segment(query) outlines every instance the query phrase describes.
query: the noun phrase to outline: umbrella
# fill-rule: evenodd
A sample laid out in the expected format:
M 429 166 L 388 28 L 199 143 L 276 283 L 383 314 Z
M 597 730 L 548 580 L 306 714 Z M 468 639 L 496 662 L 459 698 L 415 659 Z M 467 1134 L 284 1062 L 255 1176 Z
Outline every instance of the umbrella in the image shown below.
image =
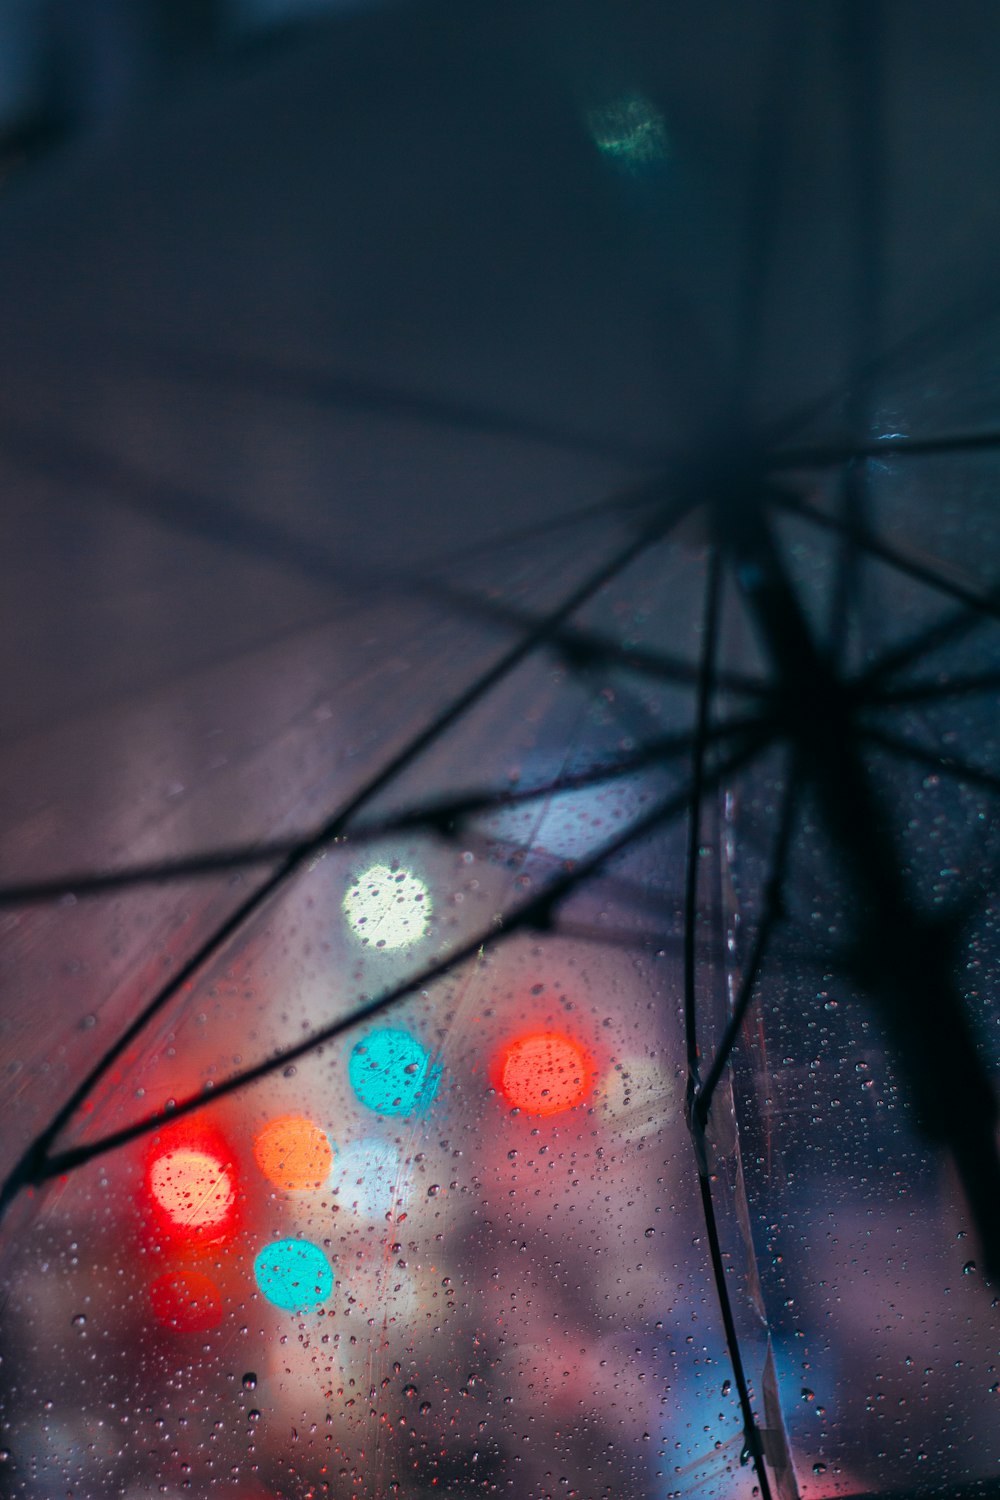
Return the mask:
M 14 179 L 3 214 L 5 605 L 9 613 L 5 817 L 4 1454 L 9 1493 L 148 1493 L 231 1484 L 251 1495 L 526 1488 L 532 1493 L 838 1492 L 978 1482 L 992 1475 L 995 1379 L 988 1279 L 998 1260 L 995 1106 L 991 1074 L 995 753 L 993 433 L 995 17 L 971 0 L 945 21 L 930 5 L 728 6 L 424 7 L 336 17 L 211 73 L 131 126 Z

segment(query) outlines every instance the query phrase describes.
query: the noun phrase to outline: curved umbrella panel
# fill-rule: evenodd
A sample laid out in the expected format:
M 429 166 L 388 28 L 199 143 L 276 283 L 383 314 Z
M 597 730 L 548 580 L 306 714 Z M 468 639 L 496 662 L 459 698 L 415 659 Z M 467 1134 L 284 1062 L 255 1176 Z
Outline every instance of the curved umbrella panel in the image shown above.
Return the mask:
M 759 1012 L 750 1012 L 735 1060 L 743 1157 L 759 1268 L 793 1454 L 810 1453 L 817 1483 L 871 1489 L 919 1486 L 934 1466 L 934 1484 L 962 1483 L 992 1462 L 992 1333 L 989 1317 L 981 1316 L 983 1259 L 953 1165 L 945 1167 L 914 1131 L 914 1113 L 948 1115 L 940 1140 L 973 1117 L 972 1056 L 956 1068 L 947 1039 L 970 1023 L 992 1074 L 991 1005 L 979 977 L 995 938 L 995 694 L 990 667 L 995 628 L 946 603 L 943 616 L 953 626 L 961 613 L 961 641 L 930 648 L 940 631 L 943 605 L 932 591 L 877 564 L 861 574 L 866 601 L 854 624 L 867 646 L 859 678 L 879 682 L 878 663 L 906 656 L 898 684 L 888 672 L 859 720 L 866 766 L 877 792 L 879 844 L 894 845 L 907 895 L 934 945 L 938 933 L 950 946 L 950 978 L 934 987 L 934 1014 L 923 1013 L 910 953 L 887 922 L 864 933 L 881 898 L 869 905 L 825 810 L 821 777 L 799 781 L 797 816 L 758 982 Z M 773 904 L 775 820 L 788 773 L 774 766 L 748 776 L 735 791 L 734 876 L 746 954 Z M 944 1338 L 954 1353 L 948 1380 L 937 1380 L 934 1357 Z M 884 996 L 902 981 L 905 1037 Z M 872 513 L 880 518 L 880 481 L 875 480 Z M 919 1365 L 920 1392 L 906 1382 Z M 806 578 L 816 576 L 806 549 Z
M 49 596 L 85 549 L 102 586 L 60 606 L 62 630 L 34 630 L 22 738 L 7 749 L 11 773 L 37 787 L 13 848 L 19 885 L 93 863 L 143 865 L 141 884 L 50 915 L 16 909 L 21 1016 L 79 954 L 80 1041 L 60 1066 L 82 1079 L 138 1004 L 154 1009 L 12 1181 L 16 1187 L 71 1169 L 32 1221 L 23 1196 L 9 1217 L 12 1493 L 33 1493 L 55 1473 L 89 1488 L 210 1483 L 220 1464 L 256 1492 L 315 1489 L 335 1465 L 361 1488 L 478 1488 L 521 1474 L 530 1489 L 740 1489 L 743 1441 L 780 1492 L 853 1490 L 963 1481 L 991 1473 L 987 1334 L 965 1326 L 982 1302 L 962 1200 L 944 1203 L 897 1100 L 907 1094 L 959 1168 L 987 1258 L 992 1227 L 978 1184 L 984 1138 L 948 1129 L 966 1078 L 943 1042 L 972 1002 L 963 962 L 991 963 L 992 598 L 987 316 L 992 42 L 979 7 L 976 54 L 939 36 L 931 9 L 833 7 L 807 26 L 779 6 L 717 11 L 716 23 L 594 10 L 590 33 L 555 10 L 527 17 L 363 18 L 195 100 L 99 170 L 88 162 L 11 206 L 6 460 L 59 519 Z M 951 1340 L 963 1365 L 888 1423 L 881 1395 L 909 1402 L 908 1340 Z M 764 461 L 718 424 L 735 397 L 781 419 Z M 566 528 L 558 516 L 647 468 L 652 455 L 667 475 Z M 708 540 L 722 560 L 720 630 L 702 613 Z M 910 997 L 925 1031 L 945 1018 L 940 1051 L 914 1049 L 900 1020 Z M 107 1419 L 143 1385 L 134 1440 L 108 1444 Z M 898 1299 L 895 1245 L 918 1216 L 933 1222 L 906 1260 Z M 149 885 L 151 874 L 192 881 L 191 853 L 218 855 L 210 883 Z M 67 1094 L 26 1109 L 18 1152 Z M 855 1278 L 871 1287 L 881 1331 L 845 1295 Z M 95 1378 L 48 1380 L 53 1349 Z M 685 1162 L 685 1083 L 702 1184 Z M 729 1322 L 717 1323 L 707 1285 L 713 1258 Z M 145 1132 L 143 1112 L 170 1097 L 181 1107 Z M 646 546 L 705 500 L 674 544 Z M 944 446 L 916 459 L 894 433 Z
M 288 1481 L 285 1445 L 301 1411 L 320 1427 L 309 1465 L 335 1451 L 364 1488 L 471 1482 L 516 1462 L 543 1484 L 546 1465 L 621 1477 L 644 1493 L 649 1464 L 635 1455 L 678 1361 L 681 1389 L 656 1453 L 685 1484 L 735 1468 L 743 1437 L 737 1409 L 698 1363 L 722 1358 L 700 1256 L 687 1245 L 693 1190 L 674 1130 L 683 1092 L 677 949 L 666 950 L 660 914 L 624 948 L 613 945 L 618 913 L 634 924 L 633 888 L 649 892 L 682 857 L 683 843 L 656 841 L 575 900 L 567 918 L 595 940 L 525 935 L 495 942 L 497 912 L 515 911 L 539 888 L 656 803 L 665 772 L 657 767 L 609 797 L 601 784 L 546 797 L 525 827 L 518 804 L 495 807 L 459 841 L 381 841 L 358 869 L 364 846 L 335 850 L 270 907 L 128 1060 L 127 1075 L 149 1101 L 176 1079 L 216 1078 L 241 1060 L 232 1051 L 268 1050 L 373 992 L 475 939 L 465 965 L 431 977 L 388 1021 L 339 1037 L 200 1115 L 194 1136 L 172 1126 L 78 1170 L 14 1252 L 24 1262 L 8 1312 L 28 1338 L 15 1389 L 38 1349 L 39 1258 L 45 1245 L 72 1245 L 91 1223 L 79 1277 L 61 1278 L 59 1293 L 91 1300 L 45 1326 L 53 1344 L 99 1338 L 85 1390 L 67 1379 L 57 1402 L 77 1426 L 55 1428 L 43 1455 L 26 1409 L 12 1408 L 12 1444 L 33 1447 L 40 1461 L 71 1473 L 74 1434 L 139 1374 L 153 1402 L 176 1411 L 184 1458 L 165 1468 L 148 1427 L 115 1458 L 105 1452 L 89 1471 L 95 1486 L 188 1470 L 206 1483 L 208 1433 L 223 1422 L 227 1461 L 279 1488 Z M 494 697 L 479 722 L 494 733 L 478 759 L 533 782 L 620 746 L 625 715 L 605 683 L 581 693 L 573 678 L 553 695 L 551 666 L 511 681 L 511 746 L 498 739 L 504 705 Z M 297 1174 L 294 1140 L 273 1170 L 260 1139 L 307 1117 L 337 1152 L 307 1184 Z M 115 1086 L 84 1123 L 83 1140 L 144 1107 Z M 303 1272 L 288 1246 L 309 1244 L 333 1272 Z M 649 1400 L 617 1396 L 632 1366 L 650 1385 Z M 164 1383 L 179 1356 L 189 1362 L 184 1392 L 171 1398 Z M 721 1402 L 725 1435 L 718 1450 L 701 1433 Z M 616 606 L 637 615 L 644 595 L 636 579 Z M 246 1368 L 231 1393 L 219 1385 L 232 1361 Z M 686 1296 L 705 1303 L 689 1335 Z M 371 1390 L 376 1391 L 376 1444 L 371 1451 Z M 225 1218 L 230 1192 L 240 1206 L 234 1223 Z M 634 1261 L 623 1284 L 620 1252 Z
M 98 672 L 117 660 L 154 678 L 145 693 L 118 697 L 9 743 L 4 754 L 13 796 L 7 836 L 5 1021 L 19 1128 L 6 1136 L 7 1167 L 51 1111 L 52 1089 L 65 1094 L 118 1032 L 159 974 L 168 977 L 284 857 L 326 821 L 331 809 L 350 802 L 452 699 L 462 682 L 472 683 L 507 647 L 510 625 L 389 588 L 366 604 L 351 590 L 333 608 L 333 621 L 278 633 L 269 643 L 196 670 L 174 671 L 158 682 L 156 643 L 165 628 L 168 651 L 187 645 L 169 629 L 176 605 L 158 590 L 136 602 L 150 629 L 147 640 L 113 640 Z M 472 724 L 442 760 L 442 752 L 387 790 L 368 822 L 392 818 L 412 803 L 512 787 L 525 756 L 519 741 L 529 704 L 545 704 L 552 661 L 496 706 L 507 726 Z M 508 597 L 521 610 L 549 600 L 566 562 L 537 548 Z M 158 872 L 167 865 L 184 883 L 128 879 L 130 869 Z M 226 622 L 239 601 L 235 591 L 207 602 Z M 55 901 L 23 907 L 22 898 L 46 890 Z M 104 874 L 113 883 L 91 895 L 91 877 Z M 557 776 L 560 760 L 547 756 L 543 775 Z M 227 582 L 239 588 L 243 580 L 230 562 Z M 160 552 L 156 567 L 169 569 L 169 553 Z M 494 758 L 504 743 L 508 756 L 500 766 Z

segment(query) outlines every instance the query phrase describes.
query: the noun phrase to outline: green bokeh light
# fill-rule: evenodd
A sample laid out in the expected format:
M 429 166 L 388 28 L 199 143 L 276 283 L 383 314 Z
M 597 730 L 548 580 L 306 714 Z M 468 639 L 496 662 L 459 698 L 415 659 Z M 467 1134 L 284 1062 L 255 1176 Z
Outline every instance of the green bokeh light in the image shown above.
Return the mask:
M 650 101 L 640 94 L 633 92 L 622 96 L 605 105 L 590 109 L 587 114 L 587 124 L 592 138 L 600 151 L 626 170 L 636 170 L 665 159 L 669 154 L 670 142 L 663 116 Z

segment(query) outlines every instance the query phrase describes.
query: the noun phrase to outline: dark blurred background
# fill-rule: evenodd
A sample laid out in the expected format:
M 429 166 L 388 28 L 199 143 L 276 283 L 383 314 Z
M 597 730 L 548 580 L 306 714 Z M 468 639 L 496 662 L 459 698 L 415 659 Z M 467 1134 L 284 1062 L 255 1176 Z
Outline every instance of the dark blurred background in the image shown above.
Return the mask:
M 0 174 L 5 174 L 74 138 L 116 128 L 135 110 L 189 74 L 276 40 L 313 19 L 338 12 L 371 8 L 372 0 L 85 0 L 2 0 L 0 7 Z

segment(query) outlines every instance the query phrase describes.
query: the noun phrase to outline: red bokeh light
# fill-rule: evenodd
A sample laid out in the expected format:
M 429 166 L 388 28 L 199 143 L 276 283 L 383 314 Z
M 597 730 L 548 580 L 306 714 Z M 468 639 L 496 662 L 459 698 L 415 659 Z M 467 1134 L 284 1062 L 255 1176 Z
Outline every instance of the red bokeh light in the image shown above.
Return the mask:
M 495 1058 L 492 1070 L 494 1085 L 510 1105 L 532 1115 L 542 1116 L 555 1114 L 580 1105 L 590 1092 L 593 1076 L 593 1065 L 585 1049 L 573 1038 L 558 1032 L 547 1031 L 525 1034 L 508 1042 Z
M 193 1125 L 180 1127 L 157 1138 L 148 1155 L 145 1176 L 146 1193 L 159 1231 L 174 1240 L 190 1245 L 215 1244 L 230 1237 L 237 1227 L 239 1192 L 233 1154 L 221 1134 L 210 1127 Z
M 196 1270 L 184 1269 L 164 1273 L 152 1283 L 149 1294 L 153 1313 L 158 1322 L 177 1332 L 205 1332 L 219 1325 L 222 1315 L 222 1302 L 219 1290 L 207 1275 Z

